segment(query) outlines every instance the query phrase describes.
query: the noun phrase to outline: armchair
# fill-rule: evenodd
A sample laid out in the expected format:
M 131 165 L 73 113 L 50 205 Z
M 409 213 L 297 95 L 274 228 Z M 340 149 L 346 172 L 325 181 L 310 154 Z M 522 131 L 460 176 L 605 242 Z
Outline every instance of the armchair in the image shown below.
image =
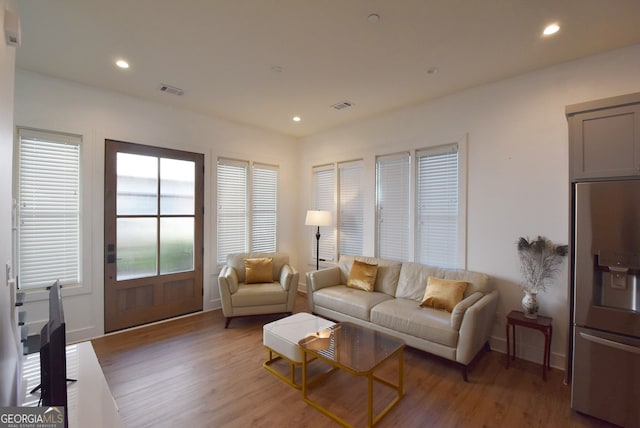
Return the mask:
M 245 316 L 278 313 L 293 313 L 298 284 L 299 274 L 289 263 L 289 256 L 283 253 L 238 253 L 228 255 L 226 264 L 222 269 L 218 277 L 218 282 L 223 313 L 225 317 L 225 329 L 229 326 L 231 319 L 238 316 Z M 273 282 L 266 282 L 246 283 L 246 276 L 245 259 L 271 258 Z

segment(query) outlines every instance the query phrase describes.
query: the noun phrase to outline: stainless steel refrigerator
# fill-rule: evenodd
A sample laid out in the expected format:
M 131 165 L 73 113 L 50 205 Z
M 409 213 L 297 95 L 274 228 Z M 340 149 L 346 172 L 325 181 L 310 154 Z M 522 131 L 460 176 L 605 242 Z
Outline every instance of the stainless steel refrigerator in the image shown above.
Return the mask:
M 572 269 L 573 287 L 573 347 L 571 405 L 573 409 L 618 425 L 632 427 L 640 427 L 640 180 L 618 180 L 611 181 L 575 183 L 573 190 L 573 202 L 574 252 Z

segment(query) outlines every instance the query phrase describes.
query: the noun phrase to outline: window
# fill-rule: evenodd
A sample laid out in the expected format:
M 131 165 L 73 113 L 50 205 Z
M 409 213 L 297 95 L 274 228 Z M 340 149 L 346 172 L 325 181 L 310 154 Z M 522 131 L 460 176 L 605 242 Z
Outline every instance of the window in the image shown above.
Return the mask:
M 252 170 L 252 189 L 253 191 L 251 216 L 252 220 L 251 232 L 252 240 L 251 251 L 260 252 L 268 252 L 275 251 L 277 246 L 276 238 L 277 220 L 277 204 L 278 196 L 277 192 L 278 174 L 278 168 L 271 166 L 254 164 Z
M 218 242 L 217 261 L 220 265 L 225 262 L 228 254 L 246 252 L 269 252 L 277 250 L 277 211 L 278 189 L 278 167 L 274 166 L 243 161 L 219 158 L 217 165 L 217 236 Z
M 79 284 L 81 279 L 80 252 L 80 166 L 81 136 L 38 131 L 21 128 L 18 130 L 17 217 L 17 239 L 18 271 L 21 288 L 28 289 L 44 288 L 56 280 L 60 280 L 61 285 Z
M 416 221 L 417 225 L 416 236 L 416 261 L 424 264 L 451 268 L 458 266 L 458 147 L 454 144 L 417 152 L 417 188 Z
M 363 255 L 363 213 L 364 206 L 362 186 L 363 172 L 363 165 L 362 161 L 338 163 L 338 174 L 339 180 L 338 187 L 339 201 L 338 230 L 339 255 Z
M 314 185 L 314 205 L 313 209 L 330 211 L 335 224 L 335 187 L 336 173 L 333 164 L 329 165 L 313 167 Z M 334 225 L 320 227 L 321 238 L 319 244 L 319 259 L 327 261 L 335 261 L 336 236 Z M 314 238 L 313 249 L 313 258 L 315 261 L 316 255 L 316 243 Z
M 460 178 L 460 171 L 465 172 L 459 154 L 460 142 L 425 149 L 410 153 L 403 153 L 376 157 L 376 202 L 377 206 L 376 255 L 382 258 L 404 261 L 411 260 L 428 265 L 443 267 L 464 267 L 465 241 L 465 198 L 464 177 Z M 415 175 L 415 192 L 410 187 Z M 416 158 L 415 165 L 410 159 Z
M 333 225 L 320 227 L 320 260 L 335 261 L 340 255 L 363 255 L 363 237 L 364 203 L 362 186 L 363 172 L 363 160 L 358 160 L 313 167 L 314 197 L 313 209 L 326 210 L 332 212 Z M 316 243 L 314 239 L 312 255 L 316 257 Z
M 410 236 L 410 154 L 405 152 L 391 155 L 379 156 L 376 160 L 376 204 L 377 212 L 376 235 L 376 253 L 378 257 L 387 259 L 403 261 L 409 260 Z

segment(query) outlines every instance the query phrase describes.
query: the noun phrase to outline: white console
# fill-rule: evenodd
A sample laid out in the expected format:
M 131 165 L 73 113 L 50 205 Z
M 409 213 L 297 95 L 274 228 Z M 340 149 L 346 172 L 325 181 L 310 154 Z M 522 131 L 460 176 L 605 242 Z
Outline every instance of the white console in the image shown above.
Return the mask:
M 90 341 L 66 346 L 67 364 L 67 377 L 76 380 L 67 384 L 67 393 L 69 420 L 69 428 L 75 428 L 91 427 L 96 428 L 114 428 L 123 427 L 118 410 Z M 23 383 L 27 388 L 22 406 L 38 406 L 39 393 L 30 394 L 28 393 L 40 383 L 40 373 L 39 354 L 35 353 L 25 357 L 23 364 Z

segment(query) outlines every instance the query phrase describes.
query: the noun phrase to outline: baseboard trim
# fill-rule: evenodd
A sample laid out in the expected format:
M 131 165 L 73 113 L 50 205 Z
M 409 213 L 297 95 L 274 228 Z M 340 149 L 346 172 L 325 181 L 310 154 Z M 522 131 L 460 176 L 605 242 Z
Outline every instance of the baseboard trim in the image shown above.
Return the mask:
M 529 344 L 518 341 L 516 344 L 516 358 L 522 359 L 528 361 L 538 364 L 542 364 L 544 349 L 537 346 L 533 346 Z M 562 353 L 557 353 L 552 351 L 550 357 L 550 363 L 551 367 L 563 371 L 566 369 L 565 365 L 566 355 Z M 490 339 L 490 344 L 491 350 L 506 354 L 506 338 L 492 336 Z

